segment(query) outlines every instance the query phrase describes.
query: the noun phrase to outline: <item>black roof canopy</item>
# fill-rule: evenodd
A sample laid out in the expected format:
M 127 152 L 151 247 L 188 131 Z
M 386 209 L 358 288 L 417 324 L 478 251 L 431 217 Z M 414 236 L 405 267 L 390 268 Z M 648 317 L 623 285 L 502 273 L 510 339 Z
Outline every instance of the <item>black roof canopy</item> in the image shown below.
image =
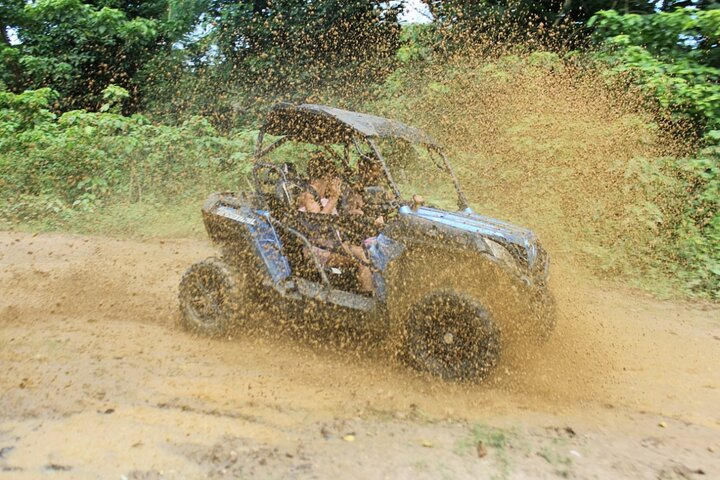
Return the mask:
M 411 143 L 418 143 L 430 146 L 439 146 L 432 138 L 424 132 L 416 128 L 407 126 L 399 122 L 372 115 L 349 111 L 327 106 L 312 104 L 295 105 L 287 103 L 280 103 L 275 105 L 268 115 L 263 130 L 270 135 L 286 135 L 296 140 L 320 144 L 343 143 L 359 135 L 368 138 L 399 138 Z

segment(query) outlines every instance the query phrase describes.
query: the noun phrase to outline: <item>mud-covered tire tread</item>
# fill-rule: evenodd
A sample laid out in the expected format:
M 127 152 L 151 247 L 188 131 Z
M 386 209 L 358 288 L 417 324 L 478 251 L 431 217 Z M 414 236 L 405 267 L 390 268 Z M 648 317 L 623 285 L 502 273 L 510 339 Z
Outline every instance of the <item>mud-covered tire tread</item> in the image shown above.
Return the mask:
M 409 310 L 426 296 L 437 291 L 447 291 L 462 295 L 483 306 L 489 313 L 494 323 L 502 331 L 503 351 L 508 345 L 513 346 L 523 343 L 541 344 L 551 336 L 556 321 L 553 297 L 544 285 L 528 290 L 494 262 L 476 254 L 446 251 L 426 246 L 420 246 L 407 250 L 405 254 L 391 264 L 387 274 L 388 304 L 390 315 L 390 327 L 388 347 L 400 357 L 404 352 L 402 341 Z
M 186 271 L 181 280 L 179 289 L 180 325 L 187 330 L 200 335 L 215 337 L 221 336 L 227 333 L 231 327 L 238 326 L 247 303 L 244 276 L 240 275 L 235 269 L 219 258 L 211 257 L 194 264 Z M 198 290 L 214 294 L 218 302 L 218 306 L 213 315 L 206 314 L 199 312 L 196 303 Z
M 405 328 L 406 361 L 414 368 L 451 381 L 466 381 L 479 380 L 488 375 L 498 363 L 501 349 L 500 332 L 486 309 L 469 297 L 448 291 L 438 291 L 425 296 L 410 309 Z M 450 346 L 443 341 L 445 333 L 452 333 L 454 341 Z

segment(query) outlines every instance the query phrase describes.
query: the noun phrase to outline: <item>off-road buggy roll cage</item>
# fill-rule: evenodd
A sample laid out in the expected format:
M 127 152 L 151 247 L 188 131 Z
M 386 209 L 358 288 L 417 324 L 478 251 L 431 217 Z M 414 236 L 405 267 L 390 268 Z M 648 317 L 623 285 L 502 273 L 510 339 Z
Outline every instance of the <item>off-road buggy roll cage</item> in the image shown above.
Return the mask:
M 334 144 L 343 144 L 346 148 L 344 157 L 339 158 L 349 169 L 349 145 L 353 145 L 357 154 L 367 161 L 376 163 L 380 166 L 388 184 L 392 190 L 396 202 L 403 203 L 400 191 L 384 158 L 373 139 L 383 139 L 388 138 L 399 139 L 411 144 L 417 144 L 425 146 L 431 154 L 438 155 L 442 163 L 433 163 L 450 176 L 457 194 L 457 204 L 460 210 L 468 209 L 468 203 L 459 181 L 441 145 L 423 131 L 403 124 L 399 122 L 367 114 L 358 113 L 321 105 L 309 104 L 296 105 L 287 103 L 279 103 L 273 107 L 259 133 L 254 158 L 256 164 L 264 157 L 287 141 L 291 140 L 325 146 L 326 150 L 334 156 L 338 156 L 336 152 L 329 147 Z M 281 137 L 263 149 L 263 140 L 266 134 Z M 369 147 L 372 156 L 364 154 L 360 144 L 361 140 Z
M 319 105 L 293 105 L 282 103 L 271 109 L 259 134 L 252 171 L 254 191 L 212 193 L 201 209 L 208 234 L 221 248 L 221 258 L 210 258 L 191 265 L 181 281 L 179 295 L 183 326 L 193 331 L 217 336 L 254 320 L 255 307 L 261 305 L 298 317 L 312 310 L 316 319 L 332 321 L 332 329 L 348 327 L 375 335 L 382 333 L 405 364 L 447 379 L 472 379 L 484 376 L 498 364 L 502 343 L 546 339 L 555 325 L 553 300 L 547 286 L 549 259 L 532 230 L 472 212 L 443 148 L 424 132 L 391 120 Z M 323 203 L 307 177 L 298 173 L 295 162 L 263 160 L 268 154 L 289 140 L 313 145 L 330 155 L 312 155 L 313 161 L 335 163 L 347 189 L 336 215 L 299 211 L 295 196 L 307 191 Z M 407 202 L 393 179 L 392 168 L 408 166 L 416 160 L 429 161 L 452 178 L 460 211 L 450 211 L 427 205 L 416 196 Z M 346 260 L 333 257 L 340 249 L 362 264 L 355 269 Z M 359 282 L 367 278 L 367 266 L 372 274 L 372 292 Z M 323 177 L 322 164 L 315 163 L 309 173 Z M 351 255 L 362 244 L 368 263 L 362 263 L 362 255 Z M 396 172 L 405 193 L 412 184 Z M 262 145 L 265 134 L 278 138 L 268 146 Z M 332 268 L 329 258 L 343 269 Z

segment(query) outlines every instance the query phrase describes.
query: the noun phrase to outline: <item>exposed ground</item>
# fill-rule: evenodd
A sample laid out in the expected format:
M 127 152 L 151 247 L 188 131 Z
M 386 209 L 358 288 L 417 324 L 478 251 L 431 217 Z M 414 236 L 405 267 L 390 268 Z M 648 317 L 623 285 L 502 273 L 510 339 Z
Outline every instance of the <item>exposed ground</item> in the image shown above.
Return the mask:
M 279 329 L 221 340 L 197 339 L 176 327 L 176 288 L 183 270 L 193 262 L 213 253 L 210 245 L 197 240 L 129 241 L 56 234 L 32 235 L 0 232 L 0 478 L 433 478 L 720 478 L 720 311 L 716 306 L 653 300 L 636 292 L 591 284 L 562 263 L 554 269 L 554 289 L 560 305 L 559 329 L 547 345 L 519 365 L 503 365 L 495 377 L 475 386 L 446 384 L 415 374 L 389 361 L 380 351 L 360 352 L 350 347 L 318 347 L 318 339 L 285 337 Z

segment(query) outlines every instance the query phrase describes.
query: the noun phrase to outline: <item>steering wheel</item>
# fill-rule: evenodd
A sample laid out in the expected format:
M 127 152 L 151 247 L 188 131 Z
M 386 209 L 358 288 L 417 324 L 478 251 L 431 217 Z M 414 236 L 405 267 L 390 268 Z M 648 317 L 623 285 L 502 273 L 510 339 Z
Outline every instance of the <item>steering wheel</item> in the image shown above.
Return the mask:
M 295 197 L 298 191 L 302 190 L 299 184 L 295 179 L 289 180 L 289 176 L 294 178 L 295 174 L 290 164 L 277 165 L 268 163 L 258 163 L 253 167 L 252 174 L 256 191 L 263 193 L 272 193 L 280 200 L 286 202 L 288 206 L 293 207 L 295 204 Z

